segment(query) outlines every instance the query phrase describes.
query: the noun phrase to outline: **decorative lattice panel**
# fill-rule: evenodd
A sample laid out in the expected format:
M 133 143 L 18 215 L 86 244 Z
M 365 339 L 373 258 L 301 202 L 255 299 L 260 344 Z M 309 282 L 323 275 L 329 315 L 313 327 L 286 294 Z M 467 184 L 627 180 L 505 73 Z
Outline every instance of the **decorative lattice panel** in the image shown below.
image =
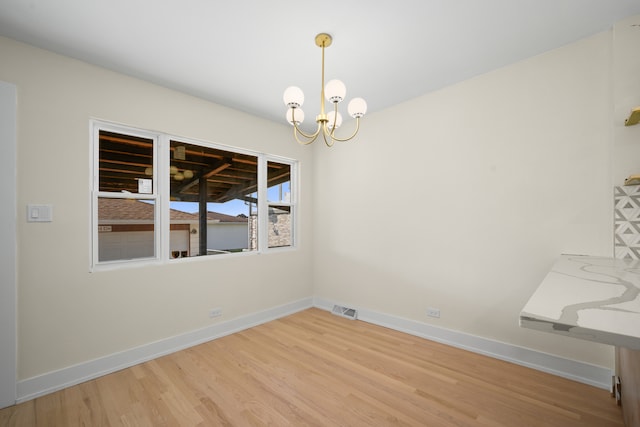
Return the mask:
M 614 192 L 614 235 L 615 257 L 623 259 L 640 259 L 640 185 L 634 185 L 632 186 L 623 186 L 615 187 Z

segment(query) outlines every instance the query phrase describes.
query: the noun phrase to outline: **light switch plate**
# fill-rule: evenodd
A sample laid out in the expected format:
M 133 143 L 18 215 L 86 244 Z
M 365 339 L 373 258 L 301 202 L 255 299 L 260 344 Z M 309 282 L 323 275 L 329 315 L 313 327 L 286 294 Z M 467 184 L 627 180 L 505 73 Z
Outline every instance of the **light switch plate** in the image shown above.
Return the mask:
M 52 222 L 53 218 L 53 206 L 48 204 L 27 204 L 27 222 Z

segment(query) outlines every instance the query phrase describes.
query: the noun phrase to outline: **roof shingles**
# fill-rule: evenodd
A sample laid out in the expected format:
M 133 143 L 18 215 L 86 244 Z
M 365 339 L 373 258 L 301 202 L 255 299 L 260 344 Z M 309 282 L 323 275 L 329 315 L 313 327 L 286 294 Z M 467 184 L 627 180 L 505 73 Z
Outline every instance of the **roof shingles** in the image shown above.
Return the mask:
M 101 222 L 112 220 L 123 221 L 123 220 L 138 221 L 153 221 L 155 210 L 155 204 L 134 199 L 104 198 L 99 198 L 98 203 L 98 215 Z M 207 216 L 208 221 L 231 222 L 247 222 L 247 216 L 234 216 L 208 211 Z M 198 213 L 189 213 L 174 209 L 170 209 L 170 219 L 173 221 L 185 221 L 198 222 Z

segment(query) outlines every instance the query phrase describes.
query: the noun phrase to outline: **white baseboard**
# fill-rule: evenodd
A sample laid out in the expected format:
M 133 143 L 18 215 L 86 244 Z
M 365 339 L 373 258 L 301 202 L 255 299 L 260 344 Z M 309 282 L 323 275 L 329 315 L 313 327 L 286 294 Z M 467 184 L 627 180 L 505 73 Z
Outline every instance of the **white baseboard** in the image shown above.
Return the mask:
M 357 318 L 363 321 L 449 345 L 538 370 L 604 389 L 611 390 L 613 373 L 611 369 L 561 357 L 523 347 L 492 340 L 420 322 L 356 307 L 349 305 L 358 311 Z M 322 298 L 314 297 L 312 306 L 331 311 L 334 304 L 345 305 L 339 302 L 330 301 Z
M 306 298 L 297 301 L 219 323 L 197 330 L 96 359 L 19 381 L 17 385 L 17 404 L 71 386 L 162 356 L 246 329 L 312 307 L 312 298 Z
M 19 381 L 17 385 L 17 404 L 71 386 L 159 357 L 277 319 L 314 306 L 331 312 L 334 302 L 318 297 L 303 299 L 200 329 L 86 362 Z M 550 373 L 604 389 L 610 389 L 612 372 L 610 369 L 560 357 L 521 347 L 386 314 L 354 307 L 358 309 L 358 319 L 367 322 L 460 348 Z

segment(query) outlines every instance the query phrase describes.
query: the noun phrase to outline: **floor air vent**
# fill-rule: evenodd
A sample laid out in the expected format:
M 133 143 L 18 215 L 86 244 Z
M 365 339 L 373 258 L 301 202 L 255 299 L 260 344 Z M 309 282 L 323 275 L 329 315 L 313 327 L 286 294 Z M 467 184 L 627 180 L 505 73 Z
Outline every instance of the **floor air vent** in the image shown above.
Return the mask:
M 337 305 L 334 305 L 332 311 L 333 314 L 353 320 L 357 319 L 357 310 L 350 308 Z

